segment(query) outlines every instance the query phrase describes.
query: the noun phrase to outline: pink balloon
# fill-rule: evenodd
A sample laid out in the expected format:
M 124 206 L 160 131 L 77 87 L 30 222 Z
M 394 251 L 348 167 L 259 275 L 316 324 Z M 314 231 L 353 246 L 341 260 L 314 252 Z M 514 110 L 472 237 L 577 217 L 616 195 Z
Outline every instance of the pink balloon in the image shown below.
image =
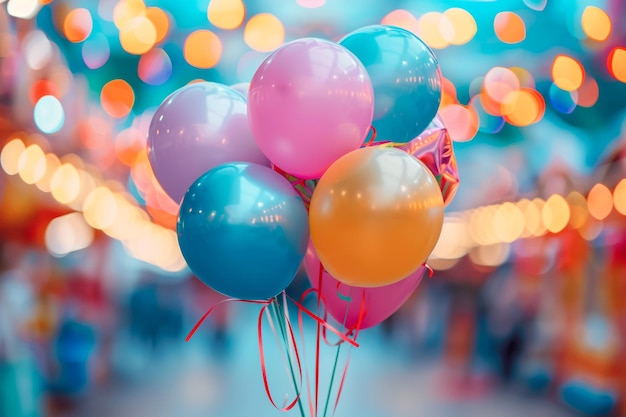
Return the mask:
M 165 99 L 152 117 L 148 134 L 148 155 L 154 174 L 166 193 L 175 201 L 179 203 L 187 190 L 198 177 L 217 165 L 232 162 L 251 162 L 270 167 L 270 162 L 257 145 L 252 135 L 248 121 L 246 99 L 239 93 L 227 86 L 211 82 L 201 82 L 185 86 L 177 90 Z
M 339 44 L 321 39 L 303 38 L 285 44 L 270 55 L 258 68 L 251 81 L 248 96 L 248 111 L 251 129 L 260 148 L 275 165 L 292 175 L 305 179 L 319 178 L 328 167 L 341 156 L 361 146 L 369 131 L 373 116 L 374 98 L 371 80 L 363 64 L 349 51 Z
M 341 283 L 323 269 L 320 294 L 324 297 L 326 311 L 338 322 L 343 324 L 345 318 L 345 328 L 356 327 L 363 307 L 364 314 L 360 325 L 361 329 L 369 328 L 377 325 L 389 317 L 403 305 L 422 280 L 426 268 L 422 266 L 406 278 L 388 286 L 369 288 L 354 287 Z M 321 263 L 310 241 L 304 260 L 304 266 L 312 287 L 319 290 L 319 275 Z

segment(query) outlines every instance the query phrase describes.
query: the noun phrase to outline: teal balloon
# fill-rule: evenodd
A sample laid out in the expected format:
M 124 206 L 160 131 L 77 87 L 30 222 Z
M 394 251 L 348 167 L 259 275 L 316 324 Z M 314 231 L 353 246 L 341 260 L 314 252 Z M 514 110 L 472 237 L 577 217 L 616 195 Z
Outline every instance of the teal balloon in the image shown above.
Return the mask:
M 268 167 L 252 163 L 234 162 L 216 166 L 198 178 L 186 192 L 181 203 L 177 223 L 177 232 L 180 249 L 191 271 L 203 282 L 216 291 L 233 298 L 255 300 L 271 298 L 283 291 L 292 281 L 304 257 L 309 239 L 308 214 L 303 202 L 291 184 L 282 176 Z
M 365 66 L 373 84 L 374 89 L 375 103 L 373 126 L 376 130 L 376 142 L 387 141 L 406 143 L 415 138 L 426 129 L 437 113 L 441 100 L 441 74 L 438 62 L 432 50 L 418 37 L 405 29 L 383 25 L 373 25 L 361 28 L 345 36 L 339 43 L 353 53 Z

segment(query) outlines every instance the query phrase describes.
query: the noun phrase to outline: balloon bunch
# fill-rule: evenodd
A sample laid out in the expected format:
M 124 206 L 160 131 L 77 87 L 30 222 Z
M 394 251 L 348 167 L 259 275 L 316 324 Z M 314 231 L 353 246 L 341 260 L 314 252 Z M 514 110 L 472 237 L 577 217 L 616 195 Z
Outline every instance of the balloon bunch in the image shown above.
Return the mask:
M 438 240 L 443 223 L 444 205 L 452 199 L 459 179 L 451 140 L 436 115 L 441 95 L 441 75 L 435 55 L 417 36 L 401 28 L 378 25 L 358 29 L 337 42 L 313 38 L 298 39 L 284 44 L 267 57 L 258 68 L 247 88 L 204 82 L 187 85 L 166 98 L 153 116 L 148 133 L 148 156 L 156 177 L 166 192 L 180 204 L 177 228 L 180 249 L 191 271 L 209 287 L 232 298 L 265 304 L 264 309 L 290 284 L 303 262 L 320 305 L 345 328 L 344 337 L 381 322 L 399 308 L 421 281 L 426 260 Z M 332 330 L 325 320 L 307 310 L 307 314 Z

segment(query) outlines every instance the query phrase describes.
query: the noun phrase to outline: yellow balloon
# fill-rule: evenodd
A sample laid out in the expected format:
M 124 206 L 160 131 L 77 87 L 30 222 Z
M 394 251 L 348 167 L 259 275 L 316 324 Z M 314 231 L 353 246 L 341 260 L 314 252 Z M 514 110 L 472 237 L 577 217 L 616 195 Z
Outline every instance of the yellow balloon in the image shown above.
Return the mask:
M 444 202 L 436 180 L 430 170 L 414 156 L 396 148 L 373 146 L 355 150 L 341 157 L 330 166 L 320 179 L 312 195 L 309 214 L 311 240 L 322 263 L 329 273 L 338 280 L 349 285 L 363 287 L 376 287 L 394 283 L 408 276 L 424 263 L 436 244 L 442 229 L 444 213 Z

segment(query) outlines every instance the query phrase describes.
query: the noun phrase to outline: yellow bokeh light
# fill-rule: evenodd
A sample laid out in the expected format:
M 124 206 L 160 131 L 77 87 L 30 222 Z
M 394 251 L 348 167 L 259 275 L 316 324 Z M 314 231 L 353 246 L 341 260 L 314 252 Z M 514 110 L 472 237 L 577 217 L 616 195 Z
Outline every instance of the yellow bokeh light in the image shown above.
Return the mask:
M 119 30 L 125 30 L 127 25 L 131 24 L 131 21 L 138 17 L 146 16 L 146 6 L 142 0 L 121 0 L 115 6 L 113 12 L 113 19 L 114 23 Z
M 78 171 L 74 165 L 68 163 L 64 163 L 53 174 L 50 181 L 50 190 L 53 198 L 62 204 L 69 204 L 78 197 L 80 189 L 80 179 Z
M 157 41 L 157 30 L 153 22 L 147 17 L 143 15 L 130 20 L 120 31 L 119 34 L 120 43 L 123 49 L 130 54 L 141 55 L 147 52 L 154 46 Z
M 555 59 L 552 66 L 552 79 L 557 86 L 563 90 L 568 91 L 574 91 L 581 87 L 584 81 L 585 75 L 584 67 L 574 58 L 564 55 L 558 55 Z
M 583 30 L 589 38 L 598 41 L 605 41 L 609 36 L 612 29 L 612 24 L 610 16 L 603 10 L 594 6 L 587 6 L 583 12 L 581 21 Z
M 550 196 L 543 207 L 541 213 L 541 218 L 544 225 L 547 230 L 553 233 L 558 233 L 566 227 L 570 219 L 570 208 L 564 197 L 556 194 Z
M 526 36 L 526 27 L 522 18 L 514 12 L 505 11 L 497 14 L 494 20 L 494 30 L 497 36 L 502 42 L 510 44 L 518 43 L 524 40 Z
M 464 256 L 468 250 L 468 233 L 467 226 L 463 218 L 445 217 L 440 237 L 435 247 L 432 252 L 431 257 L 439 259 L 455 259 Z
M 608 56 L 607 61 L 607 67 L 612 76 L 622 83 L 626 83 L 626 48 L 622 47 L 615 47 Z
M 453 25 L 449 18 L 443 14 L 438 12 L 427 12 L 418 19 L 418 35 L 429 47 L 436 49 L 442 49 L 448 46 L 455 35 Z
M 45 241 L 48 251 L 55 256 L 63 256 L 71 252 L 83 249 L 91 245 L 94 239 L 93 229 L 87 224 L 81 214 L 75 212 L 53 219 L 48 225 L 45 232 Z
M 396 9 L 387 14 L 381 21 L 381 24 L 385 25 L 389 25 L 399 27 L 407 30 L 417 35 L 419 31 L 419 24 L 417 19 L 410 11 L 403 9 Z
M 626 179 L 622 179 L 615 188 L 613 192 L 613 203 L 616 211 L 623 215 L 626 215 Z
M 499 243 L 490 245 L 474 247 L 469 254 L 469 258 L 474 264 L 482 266 L 495 267 L 503 264 L 507 259 L 510 253 L 510 244 L 506 243 Z
M 263 13 L 253 16 L 247 23 L 244 30 L 244 42 L 251 48 L 259 52 L 270 52 L 276 49 L 284 42 L 285 36 L 285 30 L 281 21 L 274 15 L 267 13 Z
M 219 28 L 227 30 L 239 28 L 243 22 L 245 15 L 245 6 L 242 0 L 211 0 L 208 6 L 207 11 L 208 20 L 215 26 Z
M 58 157 L 54 153 L 50 153 L 45 155 L 46 162 L 45 163 L 46 168 L 44 174 L 36 183 L 38 189 L 43 192 L 50 192 L 51 188 L 51 179 L 54 173 L 60 167 L 61 163 Z
M 157 7 L 150 7 L 146 9 L 145 17 L 151 21 L 156 31 L 156 36 L 155 43 L 159 43 L 166 37 L 169 32 L 170 26 L 170 19 L 167 13 L 163 10 Z
M 21 154 L 25 151 L 26 147 L 24 143 L 21 139 L 17 138 L 11 140 L 4 146 L 0 155 L 0 163 L 4 171 L 9 175 L 15 175 L 19 173 L 18 162 Z
M 115 219 L 117 211 L 117 201 L 112 191 L 106 187 L 100 186 L 93 190 L 85 199 L 83 206 L 83 212 L 86 222 L 92 227 L 99 230 L 103 229 L 112 225 Z
M 451 44 L 456 45 L 462 45 L 467 43 L 473 39 L 477 31 L 477 25 L 474 18 L 467 10 L 460 8 L 450 8 L 444 12 L 444 16 L 448 18 L 452 25 L 454 30 L 454 35 L 450 41 Z
M 493 229 L 496 236 L 501 242 L 512 242 L 520 238 L 524 230 L 524 213 L 514 204 L 510 202 L 506 202 L 499 206 L 493 218 Z
M 18 161 L 18 174 L 23 181 L 28 184 L 34 184 L 42 178 L 46 171 L 46 158 L 43 151 L 39 145 L 34 144 L 27 147 L 21 154 Z
M 191 65 L 198 68 L 206 69 L 215 67 L 218 63 L 222 54 L 222 44 L 218 36 L 210 30 L 197 30 L 189 35 L 186 40 L 184 46 L 184 56 L 186 61 Z
M 613 196 L 608 187 L 603 184 L 598 183 L 592 187 L 587 196 L 587 202 L 588 210 L 591 216 L 598 220 L 604 220 L 611 213 L 613 206 Z
M 587 220 L 589 214 L 587 208 L 587 202 L 584 196 L 580 192 L 572 191 L 567 197 L 567 201 L 570 206 L 571 215 L 569 224 L 574 228 L 578 229 L 584 226 Z

